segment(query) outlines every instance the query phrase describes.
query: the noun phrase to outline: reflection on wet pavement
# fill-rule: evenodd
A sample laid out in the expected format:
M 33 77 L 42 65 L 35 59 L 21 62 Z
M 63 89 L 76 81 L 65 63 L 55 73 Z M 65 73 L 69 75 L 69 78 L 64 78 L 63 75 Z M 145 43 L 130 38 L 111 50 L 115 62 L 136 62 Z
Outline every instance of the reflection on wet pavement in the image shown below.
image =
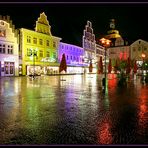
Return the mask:
M 109 78 L 106 95 L 103 93 L 101 83 L 102 76 L 93 74 L 91 75 L 80 75 L 62 76 L 67 81 L 61 81 L 60 76 L 41 76 L 33 80 L 27 77 L 8 77 L 0 78 L 0 120 L 1 118 L 0 127 L 0 144 L 148 144 L 148 85 L 141 83 L 139 78 L 129 81 L 125 87 L 117 87 L 117 79 L 114 77 Z

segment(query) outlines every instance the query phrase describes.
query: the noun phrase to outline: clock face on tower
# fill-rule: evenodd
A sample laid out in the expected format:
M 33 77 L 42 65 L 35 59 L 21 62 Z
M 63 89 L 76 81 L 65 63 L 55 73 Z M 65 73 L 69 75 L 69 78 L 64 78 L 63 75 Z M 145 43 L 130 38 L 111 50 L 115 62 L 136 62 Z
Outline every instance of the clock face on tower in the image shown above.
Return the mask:
M 115 28 L 115 24 L 114 23 L 110 23 L 110 28 L 114 29 Z

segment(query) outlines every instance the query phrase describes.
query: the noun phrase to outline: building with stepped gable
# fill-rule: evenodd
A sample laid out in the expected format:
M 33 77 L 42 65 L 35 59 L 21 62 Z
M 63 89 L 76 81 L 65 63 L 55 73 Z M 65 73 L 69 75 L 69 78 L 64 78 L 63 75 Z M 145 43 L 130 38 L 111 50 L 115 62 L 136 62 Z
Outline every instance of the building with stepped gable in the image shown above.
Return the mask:
M 18 44 L 19 46 L 18 39 L 18 34 L 16 28 L 15 30 L 15 25 L 12 24 L 12 20 L 10 20 L 10 16 L 0 16 L 0 76 L 18 76 L 19 74 L 19 53 Z
M 61 39 L 62 38 L 53 36 L 51 32 L 51 27 L 48 22 L 47 17 L 44 12 L 42 13 L 41 13 L 39 18 L 37 19 L 36 23 L 35 30 L 31 30 L 23 28 L 19 29 L 19 33 L 20 49 L 19 56 L 21 63 L 20 61 L 20 66 L 22 70 L 21 74 L 24 75 L 30 75 L 34 74 L 36 75 L 52 73 L 58 73 L 58 69 L 59 65 L 58 60 L 58 55 L 57 50 L 58 52 L 59 44 Z

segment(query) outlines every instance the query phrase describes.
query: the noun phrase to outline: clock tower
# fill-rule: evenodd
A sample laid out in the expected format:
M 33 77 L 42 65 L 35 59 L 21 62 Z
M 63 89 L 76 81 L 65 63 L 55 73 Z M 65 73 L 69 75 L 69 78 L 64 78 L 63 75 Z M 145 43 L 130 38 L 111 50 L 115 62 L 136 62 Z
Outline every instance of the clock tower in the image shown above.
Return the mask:
M 110 19 L 110 29 L 115 29 L 115 19 Z
M 109 39 L 113 39 L 120 38 L 121 37 L 118 30 L 115 29 L 115 19 L 110 19 L 109 28 L 110 28 L 108 32 L 107 33 L 106 38 Z

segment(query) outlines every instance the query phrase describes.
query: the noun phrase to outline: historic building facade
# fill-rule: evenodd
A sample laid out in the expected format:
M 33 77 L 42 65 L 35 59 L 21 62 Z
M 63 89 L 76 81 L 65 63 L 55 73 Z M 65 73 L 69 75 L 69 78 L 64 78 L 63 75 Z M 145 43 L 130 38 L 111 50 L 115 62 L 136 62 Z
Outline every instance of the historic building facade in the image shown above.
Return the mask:
M 18 40 L 17 31 L 11 21 L 9 16 L 0 16 L 0 76 L 18 76 L 19 66 L 18 49 Z
M 118 64 L 122 61 L 126 61 L 129 57 L 130 59 L 130 46 L 129 46 L 127 41 L 123 39 L 121 35 L 120 35 L 118 30 L 115 29 L 115 19 L 111 19 L 109 24 L 110 30 L 108 31 L 106 36 L 105 37 L 110 40 L 111 40 L 111 46 L 107 49 L 109 53 L 109 58 L 111 59 L 112 71 L 113 73 L 114 71 L 114 67 L 115 67 L 118 62 Z
M 139 68 L 140 67 L 141 67 L 144 61 L 148 60 L 148 42 L 141 39 L 139 39 L 137 40 L 130 45 L 130 54 L 131 60 L 136 61 L 136 62 Z M 143 53 L 145 57 L 142 57 L 142 55 Z
M 84 66 L 87 64 L 84 64 L 83 55 L 84 57 L 84 49 L 81 47 L 70 44 L 65 43 L 61 42 L 60 43 L 60 44 L 58 52 L 58 60 L 60 64 L 62 57 L 62 56 L 64 53 L 66 57 L 67 67 L 67 73 L 83 73 L 84 71 Z
M 91 72 L 96 73 L 97 73 L 98 67 L 98 62 L 101 56 L 102 57 L 103 57 L 104 60 L 105 51 L 103 46 L 98 44 L 96 41 L 94 31 L 93 33 L 92 23 L 89 21 L 87 21 L 87 23 L 83 32 L 82 44 L 83 42 L 82 46 L 84 50 L 84 64 L 85 62 L 87 66 L 85 68 L 87 69 L 85 69 L 88 73 L 88 68 L 90 63 L 92 63 L 93 69 L 93 71 Z
M 95 36 L 93 32 L 92 23 L 89 21 L 87 21 L 87 23 L 83 32 L 82 42 L 82 46 L 84 50 L 84 61 L 87 65 L 88 67 L 90 63 L 93 63 L 93 67 L 94 67 L 93 70 L 93 71 L 96 69 L 94 69 L 96 66 L 94 65 L 96 60 L 96 43 Z M 88 68 L 86 66 L 86 72 Z
M 58 61 L 58 54 L 57 52 L 59 47 L 59 43 L 61 39 L 61 38 L 53 36 L 52 37 L 51 31 L 51 27 L 48 22 L 47 17 L 44 12 L 40 14 L 40 16 L 36 22 L 36 24 L 35 31 L 23 28 L 22 27 L 19 31 L 20 49 L 19 54 L 21 71 L 22 75 L 38 74 L 57 73 L 59 64 Z

